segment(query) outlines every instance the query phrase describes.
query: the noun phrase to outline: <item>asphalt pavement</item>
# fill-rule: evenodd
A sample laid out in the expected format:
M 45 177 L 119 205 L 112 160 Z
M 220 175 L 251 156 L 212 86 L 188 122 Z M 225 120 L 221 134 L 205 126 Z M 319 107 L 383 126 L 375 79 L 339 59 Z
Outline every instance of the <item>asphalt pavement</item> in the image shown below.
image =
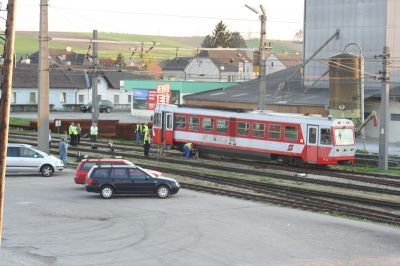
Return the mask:
M 73 184 L 73 170 L 67 169 L 66 173 L 58 173 L 50 178 L 33 175 L 7 175 L 6 183 L 3 239 L 0 255 L 0 265 L 129 265 L 196 266 L 200 265 L 215 266 L 235 265 L 239 266 L 292 265 L 400 265 L 400 229 L 393 227 L 269 205 L 254 202 L 184 190 L 165 200 L 147 196 L 124 196 L 106 200 L 100 199 L 98 195 L 84 191 L 83 186 Z

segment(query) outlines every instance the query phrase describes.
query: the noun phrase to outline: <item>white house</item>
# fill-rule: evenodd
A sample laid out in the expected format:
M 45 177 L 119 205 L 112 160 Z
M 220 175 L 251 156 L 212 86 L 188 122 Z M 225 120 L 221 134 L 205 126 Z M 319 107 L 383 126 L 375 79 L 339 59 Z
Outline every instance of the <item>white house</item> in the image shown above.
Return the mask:
M 254 78 L 253 75 L 253 62 L 247 57 L 246 53 L 233 50 L 202 50 L 198 56 L 190 58 L 191 57 L 186 57 L 176 58 L 170 61 L 163 69 L 164 75 L 163 74 L 164 80 L 171 80 L 204 81 L 244 82 Z

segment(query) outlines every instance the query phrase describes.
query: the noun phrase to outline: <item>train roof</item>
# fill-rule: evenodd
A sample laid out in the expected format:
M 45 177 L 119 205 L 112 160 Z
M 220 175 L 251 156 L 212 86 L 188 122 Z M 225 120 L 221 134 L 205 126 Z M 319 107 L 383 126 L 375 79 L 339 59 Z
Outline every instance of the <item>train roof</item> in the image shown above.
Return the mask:
M 279 113 L 271 111 L 264 110 L 260 111 L 253 111 L 243 112 L 223 110 L 210 108 L 206 109 L 202 107 L 203 108 L 189 107 L 182 107 L 175 105 L 169 105 L 158 105 L 156 110 L 167 111 L 178 113 L 201 115 L 213 116 L 243 119 L 263 120 L 267 121 L 293 123 L 305 123 L 309 124 L 316 123 L 319 125 L 332 126 L 353 126 L 353 121 L 346 119 L 336 119 L 329 117 L 324 117 L 320 115 L 306 114 L 283 113 Z

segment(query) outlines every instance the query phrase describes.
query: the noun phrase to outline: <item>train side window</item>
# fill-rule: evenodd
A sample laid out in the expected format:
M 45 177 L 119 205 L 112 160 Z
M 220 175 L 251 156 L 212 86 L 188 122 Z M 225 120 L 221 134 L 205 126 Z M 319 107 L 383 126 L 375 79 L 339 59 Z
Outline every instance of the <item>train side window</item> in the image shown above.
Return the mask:
M 265 138 L 265 124 L 263 123 L 253 122 L 252 125 L 252 136 L 254 137 L 261 138 Z
M 162 122 L 161 117 L 161 113 L 155 113 L 154 118 L 154 126 L 157 128 L 161 128 L 161 120 Z
M 290 141 L 297 141 L 298 137 L 298 131 L 297 127 L 293 126 L 285 126 L 284 133 L 284 139 Z
M 191 130 L 198 131 L 200 127 L 200 122 L 199 117 L 198 117 L 193 116 L 189 117 L 189 130 Z
M 274 124 L 270 124 L 268 127 L 268 139 L 272 139 L 279 140 L 281 139 L 281 126 L 279 125 Z
M 250 122 L 242 121 L 238 121 L 237 126 L 237 135 L 240 136 L 249 136 L 250 134 Z
M 308 144 L 316 144 L 317 140 L 317 132 L 316 128 L 312 127 L 314 128 L 309 128 L 309 131 Z
M 228 120 L 218 119 L 217 120 L 216 132 L 218 133 L 225 134 L 229 133 L 228 132 L 229 122 Z
M 321 128 L 320 133 L 320 144 L 323 145 L 331 145 L 332 143 L 332 139 L 331 130 L 328 128 Z
M 187 117 L 178 115 L 176 116 L 175 117 L 175 128 L 178 129 L 185 129 L 186 127 L 186 118 Z
M 213 132 L 214 130 L 214 119 L 212 118 L 203 118 L 202 121 L 202 131 L 209 132 Z

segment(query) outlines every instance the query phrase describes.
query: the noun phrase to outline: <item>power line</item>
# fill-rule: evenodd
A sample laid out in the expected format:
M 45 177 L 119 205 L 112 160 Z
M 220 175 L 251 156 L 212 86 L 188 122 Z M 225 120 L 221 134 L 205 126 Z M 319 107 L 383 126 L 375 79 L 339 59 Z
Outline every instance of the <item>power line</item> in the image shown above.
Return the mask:
M 50 7 L 56 9 L 74 10 L 78 11 L 107 13 L 120 14 L 135 15 L 150 16 L 171 17 L 175 18 L 196 19 L 205 19 L 220 20 L 243 21 L 254 22 L 258 22 L 258 19 L 235 18 L 231 17 L 223 17 L 201 16 L 189 15 L 175 14 L 155 13 L 143 12 L 139 12 L 125 11 L 106 9 L 108 10 L 100 9 L 90 9 L 70 7 L 55 6 L 51 5 Z M 301 21 L 290 21 L 274 20 L 269 20 L 268 22 L 275 23 L 294 24 L 298 24 L 303 22 Z

